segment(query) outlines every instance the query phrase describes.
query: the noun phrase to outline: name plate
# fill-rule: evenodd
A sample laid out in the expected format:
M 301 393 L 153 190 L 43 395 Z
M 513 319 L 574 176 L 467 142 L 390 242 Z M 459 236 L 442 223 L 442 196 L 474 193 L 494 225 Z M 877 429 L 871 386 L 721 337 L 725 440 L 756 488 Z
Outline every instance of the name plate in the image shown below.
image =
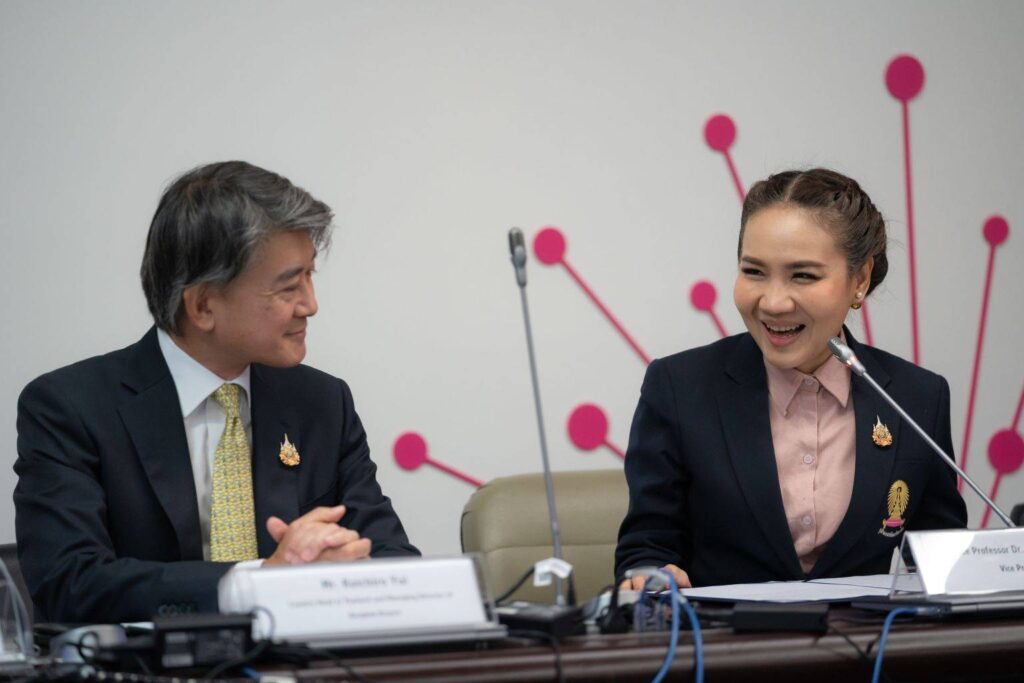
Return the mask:
M 497 623 L 487 615 L 473 560 L 469 557 L 384 559 L 339 563 L 317 563 L 299 566 L 244 569 L 237 567 L 224 576 L 218 586 L 221 612 L 257 612 L 254 638 L 279 641 L 314 642 L 332 639 L 344 642 L 347 636 L 356 636 L 358 641 L 372 641 L 375 636 L 428 632 L 435 635 L 443 631 L 469 633 L 494 629 Z
M 914 557 L 924 590 L 929 595 L 978 594 L 1005 591 L 1024 591 L 1024 528 L 1008 528 L 988 531 L 954 530 L 907 532 L 907 540 Z

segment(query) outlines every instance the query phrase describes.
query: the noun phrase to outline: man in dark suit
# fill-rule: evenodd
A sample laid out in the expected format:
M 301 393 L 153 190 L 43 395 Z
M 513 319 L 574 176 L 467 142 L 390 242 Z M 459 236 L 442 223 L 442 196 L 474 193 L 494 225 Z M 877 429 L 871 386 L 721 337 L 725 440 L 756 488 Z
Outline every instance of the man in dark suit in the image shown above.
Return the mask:
M 620 530 L 614 575 L 620 580 L 630 568 L 673 565 L 684 570 L 691 585 L 697 586 L 886 573 L 904 530 L 963 528 L 967 520 L 964 502 L 957 491 L 955 475 L 909 427 L 903 430 L 900 417 L 861 377 L 851 377 L 856 439 L 852 496 L 840 525 L 809 572 L 804 572 L 794 546 L 783 504 L 770 424 L 768 383 L 762 354 L 751 335 L 746 333 L 653 362 L 647 371 L 633 423 L 625 466 L 630 488 L 630 506 Z M 858 344 L 846 329 L 846 340 L 870 373 L 948 452 L 952 452 L 949 416 L 949 386 L 942 377 L 885 352 Z M 902 481 L 910 496 L 898 511 L 899 526 L 885 524 L 892 518 L 889 495 Z M 872 430 L 877 421 L 887 426 L 889 440 L 874 440 Z
M 270 565 L 417 554 L 386 496 L 382 494 L 350 390 L 344 381 L 300 364 L 304 356 L 307 320 L 318 311 L 312 281 L 316 253 L 330 243 L 331 209 L 280 176 L 240 161 L 197 167 L 174 182 L 162 197 L 149 231 L 142 269 L 143 286 L 156 326 L 132 346 L 45 374 L 28 385 L 19 399 L 16 522 L 19 556 L 40 620 L 108 622 L 144 620 L 161 613 L 217 610 L 217 581 L 239 563 Z

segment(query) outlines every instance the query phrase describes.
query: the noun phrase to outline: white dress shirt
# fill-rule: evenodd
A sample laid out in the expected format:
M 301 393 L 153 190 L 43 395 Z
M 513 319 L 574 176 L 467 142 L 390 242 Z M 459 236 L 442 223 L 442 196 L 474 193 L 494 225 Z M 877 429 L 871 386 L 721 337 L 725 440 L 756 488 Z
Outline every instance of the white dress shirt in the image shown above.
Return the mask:
M 248 365 L 238 377 L 225 381 L 199 363 L 178 346 L 166 332 L 158 330 L 159 346 L 175 385 L 182 413 L 197 497 L 204 559 L 210 560 L 210 523 L 213 461 L 215 452 L 225 426 L 226 416 L 224 409 L 210 395 L 224 383 L 234 383 L 243 387 L 240 396 L 240 414 L 249 445 L 251 458 L 252 441 L 250 396 L 250 369 Z

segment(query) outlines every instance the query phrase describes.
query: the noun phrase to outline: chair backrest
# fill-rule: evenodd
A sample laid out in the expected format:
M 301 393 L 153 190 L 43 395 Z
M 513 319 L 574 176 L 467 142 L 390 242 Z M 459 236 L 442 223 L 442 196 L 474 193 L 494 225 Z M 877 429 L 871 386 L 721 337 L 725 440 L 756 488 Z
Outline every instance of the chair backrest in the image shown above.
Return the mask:
M 497 478 L 477 490 L 465 505 L 461 522 L 462 551 L 480 553 L 483 558 L 485 575 L 494 597 L 506 591 L 535 563 L 553 555 L 552 541 L 543 475 L 539 473 Z M 613 581 L 614 557 L 618 531 L 628 505 L 628 491 L 623 470 L 559 472 L 553 474 L 556 506 L 563 550 L 563 559 L 573 565 L 577 599 L 582 602 L 596 595 Z M 509 598 L 553 603 L 554 587 L 534 587 L 531 579 Z
M 17 554 L 17 548 L 16 544 L 0 544 L 0 559 L 7 568 L 12 577 L 28 611 L 31 620 L 33 616 L 33 603 L 20 569 L 20 565 Z

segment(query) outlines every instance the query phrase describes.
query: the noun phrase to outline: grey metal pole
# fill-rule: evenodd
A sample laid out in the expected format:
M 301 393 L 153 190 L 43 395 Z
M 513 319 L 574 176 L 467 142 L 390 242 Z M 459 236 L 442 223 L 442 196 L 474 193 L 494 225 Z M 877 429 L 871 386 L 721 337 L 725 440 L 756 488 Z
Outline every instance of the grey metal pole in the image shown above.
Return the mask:
M 545 487 L 553 545 L 554 557 L 559 560 L 563 560 L 561 543 L 551 471 L 548 453 L 537 369 L 526 289 L 526 251 L 522 231 L 514 227 L 509 233 L 509 242 L 512 262 L 515 268 L 517 281 L 520 291 L 535 407 L 538 427 Z M 556 575 L 556 604 L 562 606 L 566 605 L 566 599 L 561 578 Z
M 945 460 L 947 465 L 953 469 L 975 492 L 985 503 L 1003 522 L 1008 527 L 1016 527 L 1012 521 L 955 462 L 902 408 L 866 371 L 859 374 L 903 417 L 937 454 Z

